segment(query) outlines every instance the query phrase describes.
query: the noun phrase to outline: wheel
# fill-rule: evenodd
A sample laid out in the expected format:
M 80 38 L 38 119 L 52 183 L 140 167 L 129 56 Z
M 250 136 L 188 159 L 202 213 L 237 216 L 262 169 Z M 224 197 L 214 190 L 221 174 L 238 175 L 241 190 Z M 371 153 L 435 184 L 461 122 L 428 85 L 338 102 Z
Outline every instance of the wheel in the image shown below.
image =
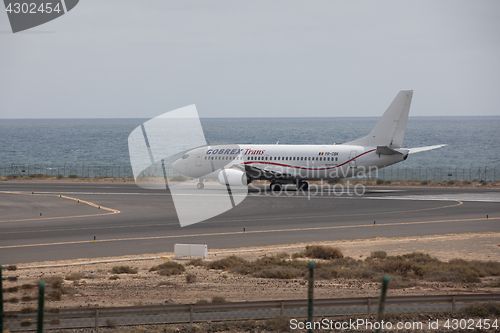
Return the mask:
M 270 186 L 270 190 L 273 192 L 280 192 L 282 188 L 282 185 L 279 183 L 271 183 Z
M 297 189 L 301 190 L 306 191 L 308 190 L 309 184 L 306 182 L 302 182 L 299 184 L 299 188 Z
M 204 188 L 204 184 L 200 182 L 201 183 L 197 183 L 197 188 L 201 190 L 202 189 Z

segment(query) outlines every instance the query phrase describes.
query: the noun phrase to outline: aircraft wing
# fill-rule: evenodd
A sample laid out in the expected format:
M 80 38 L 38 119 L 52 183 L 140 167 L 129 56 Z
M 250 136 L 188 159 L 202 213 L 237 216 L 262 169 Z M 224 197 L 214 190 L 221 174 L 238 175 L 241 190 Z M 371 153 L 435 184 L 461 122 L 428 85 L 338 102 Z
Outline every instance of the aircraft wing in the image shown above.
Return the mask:
M 290 174 L 286 173 L 282 173 L 264 169 L 249 165 L 245 165 L 237 164 L 238 165 L 233 165 L 233 167 L 240 170 L 244 172 L 246 172 L 247 177 L 253 179 L 272 179 L 287 178 L 291 178 L 292 176 Z
M 425 151 L 431 150 L 439 148 L 446 146 L 448 145 L 446 144 L 440 144 L 442 145 L 427 146 L 425 147 L 409 148 L 409 154 L 416 153 L 420 152 Z

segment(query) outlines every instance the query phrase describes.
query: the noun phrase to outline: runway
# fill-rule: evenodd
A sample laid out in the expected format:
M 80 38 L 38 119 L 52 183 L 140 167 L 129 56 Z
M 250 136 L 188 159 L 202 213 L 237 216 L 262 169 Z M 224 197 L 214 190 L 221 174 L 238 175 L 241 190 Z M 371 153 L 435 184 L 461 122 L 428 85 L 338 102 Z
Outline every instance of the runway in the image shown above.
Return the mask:
M 480 188 L 368 187 L 365 193 L 358 196 L 352 190 L 340 192 L 329 187 L 312 188 L 308 193 L 299 193 L 292 187 L 278 195 L 269 193 L 264 185 L 252 187 L 244 201 L 233 209 L 209 220 L 183 228 L 179 226 L 171 195 L 166 191 L 142 189 L 132 183 L 1 182 L 0 190 L 0 263 L 9 264 L 66 259 L 89 258 L 171 252 L 175 243 L 190 243 L 207 244 L 209 249 L 218 249 L 304 242 L 381 237 L 416 236 L 471 232 L 500 231 L 500 190 Z M 193 196 L 199 195 L 193 183 Z

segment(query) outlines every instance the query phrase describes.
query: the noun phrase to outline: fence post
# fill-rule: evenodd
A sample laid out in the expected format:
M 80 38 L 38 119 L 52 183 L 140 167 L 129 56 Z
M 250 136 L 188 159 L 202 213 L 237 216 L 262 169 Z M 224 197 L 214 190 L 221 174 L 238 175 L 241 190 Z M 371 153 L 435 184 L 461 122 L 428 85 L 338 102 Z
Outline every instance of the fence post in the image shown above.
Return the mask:
M 309 322 L 311 326 L 313 322 L 313 314 L 314 306 L 313 302 L 314 296 L 314 267 L 315 263 L 311 260 L 308 264 L 309 272 L 308 296 L 308 322 Z M 308 333 L 312 333 L 312 329 L 308 329 Z
M 369 297 L 367 300 L 367 315 L 370 316 L 371 308 L 371 300 Z
M 3 316 L 4 318 L 3 311 L 3 294 L 2 269 L 2 265 L 0 265 L 0 332 L 4 333 L 3 332 Z
M 192 303 L 190 306 L 190 322 L 192 325 L 193 321 L 193 313 L 194 311 L 193 309 L 194 307 Z
M 382 286 L 381 295 L 379 303 L 378 313 L 377 316 L 377 321 L 379 324 L 381 323 L 384 311 L 386 297 L 388 284 L 390 279 L 388 276 L 384 276 L 382 280 Z M 376 333 L 382 332 L 381 331 L 380 325 L 378 329 L 376 329 Z
M 284 301 L 281 301 L 281 305 L 280 314 L 282 317 L 284 314 L 285 305 Z
M 44 308 L 44 302 L 45 282 L 40 280 L 39 285 L 39 297 L 38 308 L 37 329 L 37 333 L 43 333 L 43 328 Z
M 95 308 L 95 328 L 96 332 L 98 329 L 99 324 L 98 326 L 99 315 L 99 309 L 97 308 Z

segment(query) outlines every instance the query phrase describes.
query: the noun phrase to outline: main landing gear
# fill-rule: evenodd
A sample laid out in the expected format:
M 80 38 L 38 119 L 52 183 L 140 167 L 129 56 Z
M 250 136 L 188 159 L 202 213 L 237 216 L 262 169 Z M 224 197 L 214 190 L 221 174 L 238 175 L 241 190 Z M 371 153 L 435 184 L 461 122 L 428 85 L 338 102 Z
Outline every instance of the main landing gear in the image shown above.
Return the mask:
M 197 184 L 197 189 L 201 189 L 200 190 L 204 188 L 204 184 L 202 179 L 200 179 L 200 180 Z
M 297 181 L 296 187 L 297 185 L 297 190 L 307 191 L 308 190 L 309 184 L 307 182 L 301 181 Z
M 282 189 L 282 185 L 279 183 L 272 182 L 270 185 L 270 188 L 271 192 L 280 192 Z
M 298 180 L 296 183 L 297 190 L 307 191 L 309 186 L 310 185 L 306 182 Z M 270 190 L 273 192 L 280 192 L 282 189 L 282 184 L 277 182 L 271 182 L 270 186 Z

